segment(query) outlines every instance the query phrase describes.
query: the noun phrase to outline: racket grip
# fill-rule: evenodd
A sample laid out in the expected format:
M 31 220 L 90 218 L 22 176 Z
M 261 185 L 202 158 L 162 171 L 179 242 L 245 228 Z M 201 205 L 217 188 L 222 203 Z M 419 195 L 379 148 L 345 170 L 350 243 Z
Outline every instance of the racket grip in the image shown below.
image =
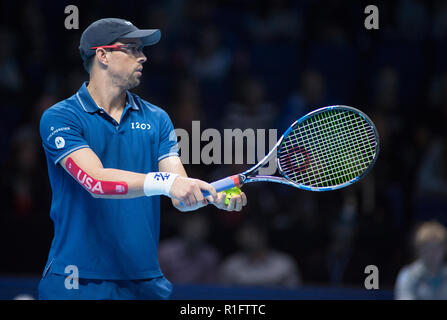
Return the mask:
M 240 186 L 239 175 L 234 175 L 211 183 L 211 184 L 216 190 L 218 192 L 224 191 L 232 188 Z M 211 195 L 206 191 L 202 191 L 202 192 L 205 197 Z

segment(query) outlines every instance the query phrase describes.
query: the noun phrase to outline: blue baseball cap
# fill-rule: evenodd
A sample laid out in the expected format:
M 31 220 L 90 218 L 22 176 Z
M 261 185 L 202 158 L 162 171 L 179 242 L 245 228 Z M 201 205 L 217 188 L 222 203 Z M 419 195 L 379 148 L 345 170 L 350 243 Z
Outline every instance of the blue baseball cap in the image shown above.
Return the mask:
M 143 46 L 154 45 L 161 39 L 161 33 L 159 29 L 139 29 L 127 20 L 115 18 L 105 18 L 96 21 L 86 28 L 81 36 L 79 49 L 83 61 L 85 61 L 91 56 L 95 55 L 96 51 L 91 47 L 109 45 L 118 40 L 119 39 L 140 39 Z

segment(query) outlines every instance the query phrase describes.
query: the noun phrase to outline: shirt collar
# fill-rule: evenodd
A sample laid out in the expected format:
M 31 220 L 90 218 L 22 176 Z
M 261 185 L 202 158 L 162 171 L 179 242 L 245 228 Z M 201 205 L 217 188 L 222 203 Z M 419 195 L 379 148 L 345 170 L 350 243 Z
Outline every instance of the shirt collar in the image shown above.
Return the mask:
M 90 113 L 94 113 L 102 109 L 95 102 L 91 96 L 87 88 L 88 82 L 84 82 L 83 84 L 76 94 L 76 97 L 81 105 L 84 111 Z M 126 91 L 126 105 L 124 109 L 125 110 L 129 108 L 131 108 L 134 110 L 139 110 L 139 108 L 135 102 L 135 101 L 132 95 L 129 91 Z

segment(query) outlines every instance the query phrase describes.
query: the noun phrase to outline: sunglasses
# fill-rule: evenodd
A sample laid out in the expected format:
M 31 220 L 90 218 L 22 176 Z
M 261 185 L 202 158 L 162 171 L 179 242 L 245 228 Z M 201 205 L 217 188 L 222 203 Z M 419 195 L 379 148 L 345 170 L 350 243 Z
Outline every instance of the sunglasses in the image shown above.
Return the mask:
M 120 50 L 123 49 L 130 51 L 135 56 L 143 52 L 144 45 L 134 44 L 117 44 L 115 45 L 109 45 L 101 46 L 91 47 L 92 50 L 95 50 L 99 48 L 110 49 Z

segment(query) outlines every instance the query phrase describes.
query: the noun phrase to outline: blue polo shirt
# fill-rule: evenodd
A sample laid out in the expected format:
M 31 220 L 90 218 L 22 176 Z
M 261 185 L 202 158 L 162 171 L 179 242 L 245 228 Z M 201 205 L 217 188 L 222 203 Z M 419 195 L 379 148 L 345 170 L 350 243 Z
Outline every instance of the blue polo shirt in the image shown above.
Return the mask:
M 40 124 L 40 133 L 47 160 L 49 177 L 52 189 L 52 201 L 50 215 L 54 225 L 54 236 L 44 274 L 48 271 L 64 275 L 66 266 L 75 265 L 79 271 L 79 278 L 98 279 L 142 279 L 162 276 L 158 261 L 158 247 L 160 223 L 160 196 L 129 199 L 102 199 L 94 198 L 67 172 L 60 166 L 59 161 L 76 150 L 83 148 L 91 148 L 102 162 L 104 168 L 112 168 L 141 173 L 158 171 L 158 161 L 170 156 L 178 156 L 177 138 L 171 121 L 166 112 L 135 95 L 127 91 L 126 105 L 119 124 L 94 102 L 84 83 L 76 94 L 56 104 L 43 113 Z

